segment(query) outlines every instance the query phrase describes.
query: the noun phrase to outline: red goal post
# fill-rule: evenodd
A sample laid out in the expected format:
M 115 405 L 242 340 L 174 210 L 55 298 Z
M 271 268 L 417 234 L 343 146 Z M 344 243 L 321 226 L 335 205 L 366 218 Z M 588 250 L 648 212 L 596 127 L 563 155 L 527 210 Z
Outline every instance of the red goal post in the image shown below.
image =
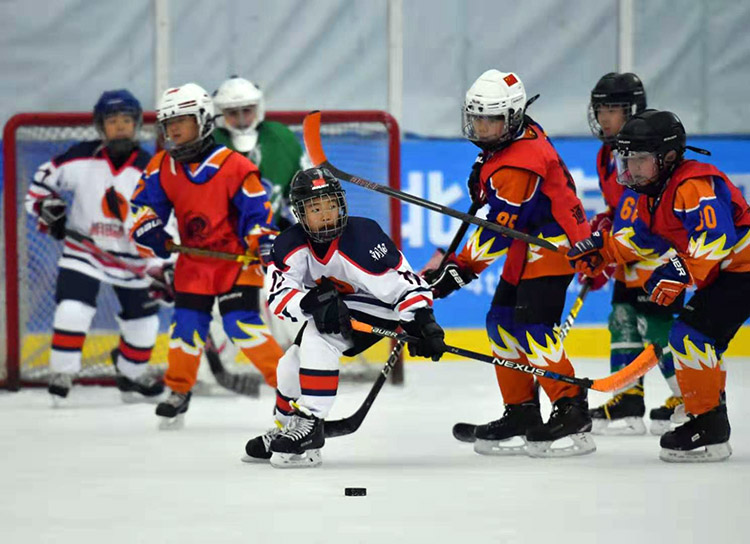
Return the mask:
M 59 252 L 59 245 L 34 230 L 34 221 L 25 214 L 23 200 L 36 167 L 60 153 L 75 142 L 97 137 L 91 112 L 19 113 L 8 120 L 3 130 L 3 236 L 0 242 L 3 246 L 4 262 L 0 267 L 0 277 L 5 277 L 0 289 L 0 304 L 4 309 L 5 326 L 0 329 L 0 357 L 0 386 L 15 390 L 24 385 L 37 385 L 44 382 L 44 360 L 40 353 L 45 349 L 45 338 L 51 328 L 51 315 L 54 309 L 54 286 L 49 292 Z M 400 133 L 396 120 L 386 112 L 373 110 L 354 111 L 332 110 L 322 112 L 322 133 L 324 145 L 332 161 L 346 170 L 387 184 L 396 189 L 400 188 Z M 401 207 L 398 201 L 350 185 L 346 188 L 351 214 L 376 218 L 401 248 Z M 288 125 L 301 138 L 302 121 L 307 111 L 268 111 L 265 119 Z M 106 364 L 98 362 L 82 373 L 77 381 L 82 383 L 112 384 L 111 371 L 105 369 Z M 138 136 L 145 147 L 153 151 L 156 145 L 155 112 L 144 112 L 142 129 Z M 383 345 L 372 362 L 384 363 L 389 350 Z M 401 365 L 394 369 L 394 382 L 399 383 L 403 378 Z M 34 360 L 25 366 L 27 351 L 34 351 Z M 112 326 L 102 323 L 103 330 Z M 29 277 L 36 274 L 44 278 Z

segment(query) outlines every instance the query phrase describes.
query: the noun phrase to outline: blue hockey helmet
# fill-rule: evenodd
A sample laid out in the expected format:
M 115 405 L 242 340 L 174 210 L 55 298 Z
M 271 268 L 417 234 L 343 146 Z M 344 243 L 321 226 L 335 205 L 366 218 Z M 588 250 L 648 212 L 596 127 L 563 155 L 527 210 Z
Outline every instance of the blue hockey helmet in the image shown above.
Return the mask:
M 118 113 L 124 113 L 132 116 L 136 123 L 136 127 L 140 126 L 142 119 L 142 109 L 140 103 L 131 92 L 125 89 L 118 89 L 120 90 L 105 91 L 100 97 L 94 107 L 94 123 L 97 129 L 103 134 L 103 126 L 105 117 Z

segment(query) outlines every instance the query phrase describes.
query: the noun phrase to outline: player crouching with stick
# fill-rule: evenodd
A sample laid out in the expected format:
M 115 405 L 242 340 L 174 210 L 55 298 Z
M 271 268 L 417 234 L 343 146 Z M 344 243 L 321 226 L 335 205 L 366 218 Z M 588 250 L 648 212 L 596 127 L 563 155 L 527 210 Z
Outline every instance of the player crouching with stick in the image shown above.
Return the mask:
M 318 466 L 322 462 L 320 448 L 325 444 L 324 421 L 335 400 L 338 385 L 340 357 L 357 355 L 377 342 L 378 336 L 352 331 L 350 317 L 387 329 L 394 329 L 400 324 L 407 333 L 421 340 L 409 346 L 410 354 L 438 360 L 445 350 L 443 330 L 435 321 L 432 309 L 432 294 L 426 282 L 414 273 L 403 255 L 375 221 L 365 218 L 348 216 L 344 191 L 339 181 L 326 169 L 314 168 L 298 172 L 292 180 L 290 198 L 293 211 L 299 223 L 283 232 L 274 242 L 268 274 L 270 279 L 269 310 L 281 319 L 305 323 L 295 342 L 280 359 L 277 371 L 278 384 L 274 428 L 247 442 L 245 461 L 269 460 L 277 468 Z

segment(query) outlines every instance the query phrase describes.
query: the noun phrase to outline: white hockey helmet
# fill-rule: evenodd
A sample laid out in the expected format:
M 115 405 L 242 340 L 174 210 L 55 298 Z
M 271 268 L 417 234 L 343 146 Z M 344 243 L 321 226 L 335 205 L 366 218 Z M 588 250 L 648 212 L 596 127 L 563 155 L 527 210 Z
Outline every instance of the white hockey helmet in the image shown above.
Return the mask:
M 256 145 L 258 136 L 257 127 L 265 119 L 265 107 L 263 93 L 257 85 L 250 81 L 235 75 L 223 82 L 213 94 L 214 105 L 220 113 L 217 117 L 217 124 L 229 131 L 232 137 L 232 143 L 237 150 L 244 153 L 251 151 Z M 246 126 L 232 126 L 226 123 L 225 112 L 248 107 L 255 107 L 255 116 L 252 122 Z
M 463 106 L 462 117 L 463 134 L 468 139 L 483 149 L 491 150 L 515 137 L 522 126 L 527 99 L 524 86 L 520 78 L 513 72 L 505 73 L 495 69 L 491 69 L 483 73 L 472 85 L 466 94 Z M 487 136 L 478 133 L 474 122 L 479 119 L 492 120 L 504 120 L 504 127 L 500 133 Z
M 167 89 L 163 94 L 157 107 L 157 121 L 165 139 L 165 147 L 169 153 L 176 161 L 189 162 L 213 144 L 213 140 L 210 136 L 214 129 L 214 106 L 210 96 L 203 88 L 194 83 L 188 83 L 178 87 Z M 170 143 L 167 137 L 166 122 L 170 119 L 188 115 L 193 116 L 197 122 L 198 135 L 195 140 L 178 146 Z

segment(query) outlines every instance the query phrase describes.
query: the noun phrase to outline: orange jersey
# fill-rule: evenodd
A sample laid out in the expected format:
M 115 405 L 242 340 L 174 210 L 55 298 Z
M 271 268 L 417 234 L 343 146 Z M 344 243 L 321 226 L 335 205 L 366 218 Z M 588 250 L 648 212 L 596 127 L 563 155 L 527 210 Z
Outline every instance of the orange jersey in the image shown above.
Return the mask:
M 272 212 L 256 166 L 245 157 L 223 146 L 217 146 L 202 163 L 186 164 L 175 161 L 164 151 L 157 153 L 147 167 L 132 197 L 132 203 L 135 219 L 131 232 L 135 232 L 139 225 L 157 216 L 165 223 L 173 209 L 177 222 L 181 243 L 186 246 L 238 254 L 257 248 L 257 237 L 276 232 L 271 222 Z M 182 292 L 211 295 L 225 293 L 237 282 L 243 265 L 234 261 L 180 254 L 175 269 L 175 290 Z M 261 286 L 263 280 L 258 264 L 243 272 L 241 283 Z
M 690 160 L 681 163 L 671 176 L 661 196 L 655 200 L 641 194 L 637 204 L 637 217 L 631 226 L 617 230 L 608 240 L 608 249 L 619 263 L 624 263 L 639 259 L 651 259 L 672 249 L 686 262 L 693 278 L 700 287 L 712 282 L 720 270 L 731 272 L 750 272 L 750 209 L 739 191 L 724 174 L 711 165 Z
M 563 162 L 539 125 L 531 122 L 522 136 L 506 147 L 488 155 L 480 173 L 481 181 L 486 187 L 490 209 L 486 219 L 546 240 L 558 246 L 566 247 L 589 236 L 590 229 L 576 192 L 573 180 Z M 511 239 L 480 227 L 470 238 L 458 258 L 479 273 L 501 255 L 508 253 L 502 277 L 514 285 L 521 279 L 572 274 L 572 270 L 563 253 L 552 252 L 527 243 Z

